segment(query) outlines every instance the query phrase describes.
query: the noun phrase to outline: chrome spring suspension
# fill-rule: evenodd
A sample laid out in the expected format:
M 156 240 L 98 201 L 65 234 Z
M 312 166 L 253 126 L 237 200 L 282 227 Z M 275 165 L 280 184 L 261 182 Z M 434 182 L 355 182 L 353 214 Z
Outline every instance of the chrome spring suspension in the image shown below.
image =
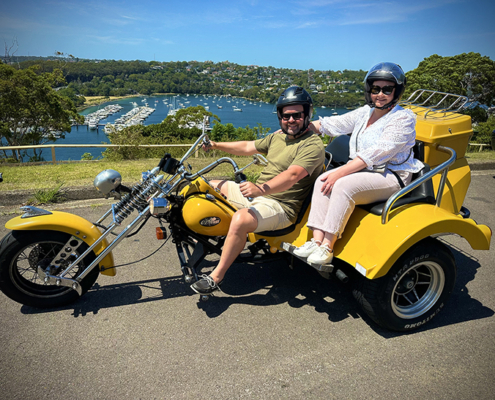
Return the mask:
M 147 195 L 151 190 L 154 186 L 151 179 L 147 179 L 147 180 L 141 183 L 136 185 L 132 188 L 131 193 L 122 199 L 119 203 L 114 206 L 114 217 L 115 221 L 119 224 L 136 209 L 141 212 L 147 205 Z

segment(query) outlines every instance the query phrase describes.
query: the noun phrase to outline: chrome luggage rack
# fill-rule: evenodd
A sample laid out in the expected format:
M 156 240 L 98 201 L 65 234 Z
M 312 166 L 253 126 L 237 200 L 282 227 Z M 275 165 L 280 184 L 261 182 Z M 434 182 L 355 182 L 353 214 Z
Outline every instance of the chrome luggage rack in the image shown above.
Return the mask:
M 439 91 L 422 89 L 418 89 L 411 94 L 407 100 L 400 102 L 401 106 L 420 107 L 428 109 L 428 110 L 424 115 L 425 120 L 430 112 L 443 113 L 442 118 L 445 118 L 447 113 L 456 113 L 465 107 L 469 100 L 468 97 Z M 441 97 L 441 100 L 437 101 Z

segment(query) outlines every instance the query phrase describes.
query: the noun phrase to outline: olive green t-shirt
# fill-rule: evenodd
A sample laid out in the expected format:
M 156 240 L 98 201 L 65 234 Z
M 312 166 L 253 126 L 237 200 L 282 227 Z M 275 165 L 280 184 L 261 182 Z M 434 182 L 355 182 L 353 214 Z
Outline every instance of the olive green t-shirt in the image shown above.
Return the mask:
M 265 154 L 269 164 L 263 170 L 257 182 L 260 185 L 270 180 L 281 173 L 285 171 L 292 165 L 297 165 L 303 167 L 309 174 L 287 190 L 279 193 L 267 195 L 266 197 L 271 198 L 279 202 L 290 220 L 293 224 L 297 218 L 298 213 L 305 198 L 311 193 L 314 181 L 322 173 L 324 161 L 324 147 L 321 139 L 310 131 L 299 138 L 290 140 L 287 135 L 281 133 L 272 133 L 264 138 L 255 141 L 255 148 L 261 153 Z

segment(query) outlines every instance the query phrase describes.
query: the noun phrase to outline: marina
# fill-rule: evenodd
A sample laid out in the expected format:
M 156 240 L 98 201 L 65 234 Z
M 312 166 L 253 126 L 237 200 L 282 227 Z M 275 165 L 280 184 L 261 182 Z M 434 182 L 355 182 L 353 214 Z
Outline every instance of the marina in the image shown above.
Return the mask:
M 115 120 L 114 124 L 108 122 L 105 126 L 104 130 L 106 134 L 112 133 L 114 130 L 119 131 L 127 127 L 137 125 L 143 125 L 144 121 L 156 110 L 154 108 L 146 106 L 140 107 L 135 106 L 135 107 L 121 117 Z
M 98 125 L 100 121 L 109 117 L 109 116 L 119 112 L 123 107 L 118 104 L 110 104 L 101 109 L 96 110 L 96 111 L 89 114 L 85 115 L 85 120 L 83 124 L 88 126 L 91 130 L 97 129 Z

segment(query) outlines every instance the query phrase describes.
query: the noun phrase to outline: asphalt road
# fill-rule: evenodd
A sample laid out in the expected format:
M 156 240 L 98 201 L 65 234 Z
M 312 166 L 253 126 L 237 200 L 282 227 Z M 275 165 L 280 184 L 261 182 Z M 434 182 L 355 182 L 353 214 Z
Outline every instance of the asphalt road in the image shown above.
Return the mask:
M 301 265 L 292 270 L 282 263 L 255 265 L 235 264 L 229 272 L 222 293 L 204 304 L 182 280 L 175 250 L 171 241 L 149 258 L 120 267 L 116 278 L 100 276 L 95 286 L 75 304 L 62 309 L 43 311 L 16 304 L 0 293 L 0 392 L 3 399 L 236 399 L 394 399 L 398 398 L 453 399 L 493 399 L 495 391 L 495 246 L 489 251 L 474 251 L 464 239 L 450 236 L 443 239 L 451 248 L 458 264 L 458 276 L 454 292 L 445 309 L 431 323 L 410 334 L 390 333 L 379 328 L 362 313 L 347 286 L 337 281 L 325 281 L 314 271 Z M 495 171 L 473 171 L 473 181 L 465 203 L 475 220 L 494 228 Z M 114 257 L 118 265 L 139 260 L 158 249 L 161 244 L 154 237 L 154 227 L 151 223 L 137 235 L 118 247 Z M 108 207 L 84 204 L 69 210 L 94 222 Z M 4 224 L 11 216 L 0 216 L 0 236 L 7 234 Z M 214 265 L 214 256 L 207 263 Z

